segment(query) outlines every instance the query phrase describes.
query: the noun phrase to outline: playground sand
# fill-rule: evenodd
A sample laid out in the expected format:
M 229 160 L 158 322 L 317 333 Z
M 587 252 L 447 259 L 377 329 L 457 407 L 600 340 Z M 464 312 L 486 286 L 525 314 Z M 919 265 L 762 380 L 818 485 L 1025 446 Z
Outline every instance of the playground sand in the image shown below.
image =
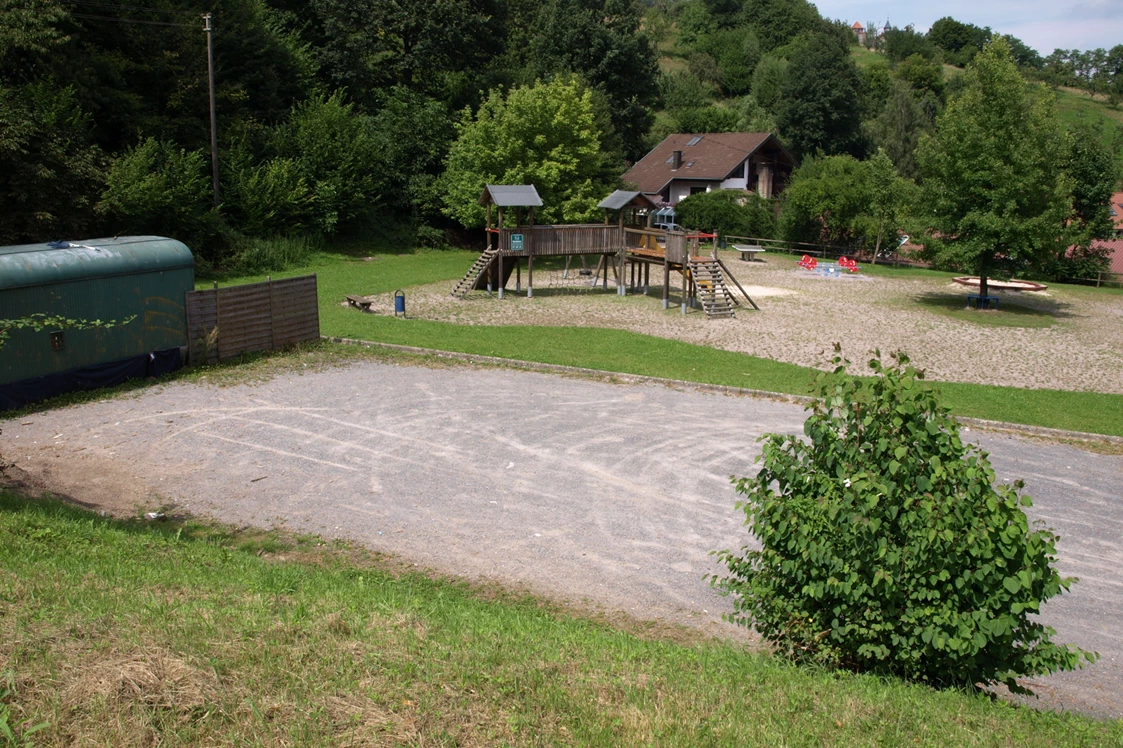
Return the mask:
M 1033 388 L 1123 393 L 1123 295 L 1064 287 L 1036 293 L 1000 292 L 1000 299 L 1049 314 L 1056 322 L 1048 327 L 997 326 L 947 316 L 942 310 L 966 294 L 960 285 L 941 279 L 902 279 L 859 275 L 828 278 L 795 269 L 788 258 L 773 258 L 766 262 L 742 262 L 732 252 L 722 258 L 762 310 L 740 307 L 734 319 L 707 319 L 700 308 L 680 314 L 678 274 L 671 276 L 671 309 L 661 310 L 661 286 L 653 285 L 646 296 L 634 292 L 623 298 L 590 286 L 591 280 L 572 271 L 566 280 L 560 271 L 535 271 L 534 298 L 513 292 L 514 278 L 503 300 L 475 291 L 464 300 L 450 297 L 451 283 L 434 284 L 410 290 L 410 316 L 468 324 L 501 325 L 574 325 L 623 329 L 806 366 L 825 368 L 836 340 L 851 360 L 862 360 L 872 349 L 905 351 L 930 379 Z M 662 282 L 653 268 L 651 281 Z

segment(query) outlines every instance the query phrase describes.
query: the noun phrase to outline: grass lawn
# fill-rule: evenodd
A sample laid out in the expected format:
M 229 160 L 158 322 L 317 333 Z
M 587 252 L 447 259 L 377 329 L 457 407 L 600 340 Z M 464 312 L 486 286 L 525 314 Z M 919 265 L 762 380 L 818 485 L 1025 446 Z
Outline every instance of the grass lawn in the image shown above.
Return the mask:
M 376 255 L 369 262 L 352 255 L 320 254 L 309 267 L 273 275 L 279 277 L 314 272 L 318 275 L 322 334 L 523 360 L 766 390 L 789 394 L 808 394 L 815 373 L 813 369 L 688 343 L 619 330 L 573 327 L 463 325 L 418 319 L 396 319 L 387 315 L 364 315 L 339 303 L 346 294 L 374 295 L 460 277 L 477 255 L 462 251 L 428 251 L 414 254 Z M 1072 430 L 1123 436 L 1123 395 L 1024 389 L 959 383 L 937 383 L 947 405 L 958 415 Z M 1000 315 L 973 313 L 967 319 L 980 324 L 1005 324 L 1026 327 L 1049 326 L 1054 318 L 1014 304 Z M 863 272 L 902 278 L 948 280 L 954 274 L 923 269 L 880 265 L 863 267 Z M 933 311 L 950 316 L 968 315 L 938 294 L 925 301 Z M 264 276 L 228 279 L 224 285 L 263 280 Z M 1115 293 L 1120 291 L 1072 287 L 1076 293 Z
M 432 579 L 320 538 L 236 531 L 216 526 L 113 521 L 59 503 L 0 493 L 0 745 L 74 745 L 331 745 L 923 745 L 1066 746 L 1119 744 L 1123 724 L 1042 713 L 959 692 L 941 692 L 880 678 L 802 670 L 726 642 L 703 641 L 689 632 L 648 629 L 632 621 L 599 622 L 522 596 Z

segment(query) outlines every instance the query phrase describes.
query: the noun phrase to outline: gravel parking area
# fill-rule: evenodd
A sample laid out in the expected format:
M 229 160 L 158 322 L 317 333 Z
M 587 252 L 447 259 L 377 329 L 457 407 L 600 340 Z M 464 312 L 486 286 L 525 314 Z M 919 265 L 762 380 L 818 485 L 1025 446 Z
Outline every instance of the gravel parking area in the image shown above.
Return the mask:
M 535 270 L 535 298 L 508 293 L 502 302 L 476 291 L 466 301 L 450 298 L 451 282 L 410 289 L 409 307 L 411 316 L 470 324 L 574 325 L 619 328 L 807 366 L 824 367 L 833 343 L 840 340 L 850 358 L 861 359 L 870 349 L 905 350 L 930 379 L 1023 387 L 1123 393 L 1123 294 L 1068 287 L 1035 293 L 1001 292 L 1002 303 L 1042 312 L 1042 316 L 1024 315 L 1023 320 L 1054 323 L 1046 327 L 992 325 L 953 318 L 938 311 L 942 304 L 965 303 L 968 289 L 946 280 L 881 277 L 861 274 L 830 279 L 794 268 L 793 258 L 772 255 L 766 262 L 742 262 L 736 253 L 725 252 L 722 259 L 762 309 L 758 312 L 745 308 L 733 319 L 707 320 L 699 309 L 682 316 L 677 305 L 678 275 L 672 274 L 672 310 L 662 311 L 658 286 L 648 294 L 623 297 L 590 288 L 590 278 L 577 275 L 577 262 L 566 280 L 560 271 Z M 983 311 L 982 316 L 998 314 L 1010 319 L 1011 313 Z M 661 284 L 661 275 L 652 270 L 652 281 Z
M 6 454 L 30 482 L 91 505 L 126 514 L 166 506 L 236 524 L 278 526 L 352 540 L 442 573 L 489 580 L 598 610 L 693 627 L 715 635 L 745 638 L 746 632 L 720 620 L 730 605 L 710 588 L 705 577 L 721 570 L 709 553 L 749 542 L 728 477 L 752 472 L 762 432 L 799 432 L 806 414 L 794 404 L 645 385 L 610 384 L 536 373 L 463 367 L 438 370 L 370 362 L 226 388 L 184 383 L 152 387 L 139 394 L 1 421 Z M 1119 500 L 1123 458 L 1000 436 L 971 433 L 992 455 L 1000 480 L 1023 478 L 1036 503 L 1030 513 L 1058 530 L 1061 572 L 1082 577 L 1071 593 L 1046 606 L 1045 616 L 1061 640 L 1099 651 L 1104 659 L 1083 671 L 1033 680 L 1045 706 L 1123 718 L 1123 544 L 1123 511 Z

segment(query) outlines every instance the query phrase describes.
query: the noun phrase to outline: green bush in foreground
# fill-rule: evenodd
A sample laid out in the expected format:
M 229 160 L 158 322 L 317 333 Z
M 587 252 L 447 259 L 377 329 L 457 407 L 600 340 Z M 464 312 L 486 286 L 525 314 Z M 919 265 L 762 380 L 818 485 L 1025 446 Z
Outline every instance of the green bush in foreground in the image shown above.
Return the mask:
M 1060 577 L 1054 567 L 1056 535 L 1046 529 L 1032 529 L 1023 508 L 1031 504 L 1020 483 L 997 485 L 986 452 L 960 441 L 959 426 L 902 352 L 887 366 L 877 356 L 868 363 L 876 376 L 862 379 L 845 371 L 849 362 L 836 355 L 834 373 L 819 375 L 820 396 L 804 426 L 808 441 L 794 435 L 766 434 L 759 475 L 735 480 L 749 527 L 763 549 L 718 553 L 731 575 L 712 579 L 717 588 L 735 597 L 734 621 L 754 627 L 781 651 L 797 660 L 900 676 L 942 687 L 1001 682 L 1019 691 L 1014 677 L 1074 669 L 1097 655 L 1050 641 L 1056 631 L 1031 619 L 1044 601 L 1065 591 L 1073 580 Z

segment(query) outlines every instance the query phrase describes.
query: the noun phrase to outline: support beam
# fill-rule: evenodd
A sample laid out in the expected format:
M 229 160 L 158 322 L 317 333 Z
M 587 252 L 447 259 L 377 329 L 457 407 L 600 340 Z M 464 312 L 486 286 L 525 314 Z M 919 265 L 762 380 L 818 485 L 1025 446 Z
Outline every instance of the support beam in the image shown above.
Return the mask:
M 527 298 L 533 298 L 533 263 L 534 257 L 532 253 L 528 258 L 528 279 Z
M 670 309 L 670 264 L 664 258 L 663 265 L 663 309 Z
M 720 267 L 721 267 L 725 274 L 737 287 L 745 297 L 753 308 L 759 311 L 759 307 L 751 297 L 747 293 L 729 270 L 718 257 L 717 262 Z

